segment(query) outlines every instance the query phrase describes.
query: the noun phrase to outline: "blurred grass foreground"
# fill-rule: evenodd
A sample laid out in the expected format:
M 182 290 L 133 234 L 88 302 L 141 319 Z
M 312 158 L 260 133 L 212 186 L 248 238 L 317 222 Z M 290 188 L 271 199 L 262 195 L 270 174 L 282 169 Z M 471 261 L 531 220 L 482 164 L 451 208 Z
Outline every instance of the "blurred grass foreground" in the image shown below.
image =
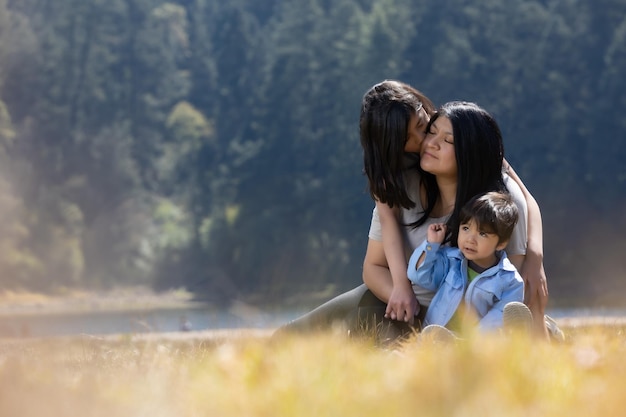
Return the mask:
M 544 343 L 521 336 L 470 337 L 455 344 L 424 344 L 414 339 L 393 348 L 375 347 L 370 341 L 349 339 L 333 334 L 272 338 L 257 335 L 217 338 L 166 338 L 142 339 L 131 336 L 63 338 L 0 341 L 0 416 L 221 416 L 316 416 L 559 416 L 620 415 L 626 407 L 623 378 L 626 371 L 624 326 L 590 326 L 566 329 L 567 339 L 565 343 Z

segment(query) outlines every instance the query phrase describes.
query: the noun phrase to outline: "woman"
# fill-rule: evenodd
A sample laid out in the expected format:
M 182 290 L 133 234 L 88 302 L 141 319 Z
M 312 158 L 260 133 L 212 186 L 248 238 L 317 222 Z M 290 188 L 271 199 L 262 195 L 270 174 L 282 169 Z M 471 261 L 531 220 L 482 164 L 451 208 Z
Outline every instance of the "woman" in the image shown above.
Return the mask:
M 420 243 L 429 224 L 444 218 L 454 222 L 458 213 L 456 209 L 470 198 L 464 194 L 470 191 L 479 191 L 501 186 L 502 179 L 495 181 L 494 172 L 501 172 L 502 162 L 502 151 L 484 153 L 482 147 L 476 148 L 471 157 L 458 158 L 455 179 L 448 184 L 437 184 L 437 178 L 451 180 L 450 171 L 426 175 L 423 190 L 419 186 L 418 159 L 414 153 L 421 150 L 426 126 L 429 122 L 433 106 L 425 96 L 408 85 L 394 81 L 386 81 L 373 87 L 364 97 L 361 111 L 360 130 L 364 156 L 365 171 L 369 179 L 370 191 L 376 202 L 362 277 L 366 285 L 339 296 L 286 326 L 283 330 L 297 330 L 323 327 L 336 320 L 347 323 L 352 330 L 360 328 L 359 316 L 376 317 L 373 325 L 379 326 L 379 320 L 384 313 L 395 333 L 408 331 L 417 313 L 424 314 L 424 309 L 419 308 L 418 301 L 426 307 L 432 295 L 411 287 L 406 276 L 406 255 Z M 462 155 L 474 145 L 481 145 L 477 131 L 461 124 L 458 131 L 469 128 L 470 132 L 453 143 L 454 155 Z M 474 178 L 474 173 L 486 166 L 490 167 L 489 175 Z M 519 253 L 518 267 L 523 276 L 527 260 Z M 519 234 L 525 243 L 524 229 Z M 385 228 L 384 239 L 378 232 Z M 530 197 L 529 206 L 533 207 L 534 200 Z M 525 227 L 523 221 L 518 229 Z M 509 187 L 515 187 L 511 181 Z M 534 276 L 541 276 L 541 271 Z

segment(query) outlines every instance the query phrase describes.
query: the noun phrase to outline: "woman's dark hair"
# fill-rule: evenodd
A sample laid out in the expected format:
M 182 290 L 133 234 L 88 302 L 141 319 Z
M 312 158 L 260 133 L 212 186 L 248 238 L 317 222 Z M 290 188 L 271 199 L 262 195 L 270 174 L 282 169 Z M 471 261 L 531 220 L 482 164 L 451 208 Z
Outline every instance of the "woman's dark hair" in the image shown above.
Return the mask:
M 456 247 L 458 237 L 459 217 L 461 209 L 473 196 L 491 191 L 507 192 L 502 177 L 502 166 L 504 155 L 503 143 L 500 129 L 494 118 L 485 110 L 476 104 L 468 102 L 455 101 L 444 104 L 431 119 L 428 125 L 428 132 L 437 117 L 446 117 L 450 120 L 453 130 L 455 151 L 457 166 L 457 191 L 454 209 L 447 222 L 448 235 L 445 240 Z M 424 223 L 432 211 L 439 195 L 435 176 L 422 171 L 422 183 L 425 188 L 427 202 L 423 216 L 411 225 L 417 227 Z
M 406 155 L 404 148 L 408 138 L 408 131 L 410 119 L 422 108 L 430 115 L 434 113 L 434 105 L 424 94 L 407 84 L 392 80 L 386 80 L 373 86 L 363 97 L 360 115 L 360 139 L 363 151 L 364 171 L 368 179 L 369 190 L 371 197 L 387 204 L 391 207 L 398 206 L 410 209 L 416 205 L 408 196 L 403 175 L 406 163 Z
M 489 192 L 484 194 L 475 196 L 466 203 L 461 210 L 459 218 L 459 225 L 467 224 L 473 220 L 481 230 L 498 235 L 498 244 L 509 241 L 519 217 L 518 209 L 511 197 L 508 193 L 496 192 Z

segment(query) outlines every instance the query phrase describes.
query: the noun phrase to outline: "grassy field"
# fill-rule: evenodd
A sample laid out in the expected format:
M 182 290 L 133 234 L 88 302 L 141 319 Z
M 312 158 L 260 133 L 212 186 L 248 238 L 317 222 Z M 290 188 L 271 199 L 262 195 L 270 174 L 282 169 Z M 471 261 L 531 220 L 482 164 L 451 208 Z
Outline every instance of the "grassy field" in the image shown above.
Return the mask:
M 368 340 L 352 340 L 339 335 L 323 334 L 276 339 L 260 336 L 175 339 L 154 337 L 150 339 L 122 336 L 107 339 L 88 337 L 41 340 L 0 340 L 0 416 L 12 417 L 47 416 L 149 416 L 153 417 L 208 416 L 300 416 L 569 416 L 621 416 L 626 408 L 624 377 L 626 373 L 626 339 L 624 326 L 591 326 L 566 329 L 567 341 L 561 344 L 534 341 L 522 335 L 506 337 L 470 337 L 455 344 L 421 343 L 414 339 L 393 348 L 376 347 Z

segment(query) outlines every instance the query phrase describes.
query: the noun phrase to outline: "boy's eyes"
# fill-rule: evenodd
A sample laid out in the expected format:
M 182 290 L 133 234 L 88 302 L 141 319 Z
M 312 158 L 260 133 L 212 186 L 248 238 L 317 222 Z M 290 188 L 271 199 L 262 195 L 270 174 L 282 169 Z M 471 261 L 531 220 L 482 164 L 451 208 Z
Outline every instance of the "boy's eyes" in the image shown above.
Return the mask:
M 495 233 L 484 231 L 479 231 L 479 236 L 488 238 L 489 237 Z M 461 225 L 461 230 L 463 231 L 467 231 L 471 228 L 467 225 Z

